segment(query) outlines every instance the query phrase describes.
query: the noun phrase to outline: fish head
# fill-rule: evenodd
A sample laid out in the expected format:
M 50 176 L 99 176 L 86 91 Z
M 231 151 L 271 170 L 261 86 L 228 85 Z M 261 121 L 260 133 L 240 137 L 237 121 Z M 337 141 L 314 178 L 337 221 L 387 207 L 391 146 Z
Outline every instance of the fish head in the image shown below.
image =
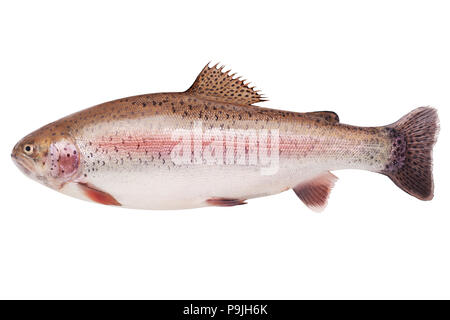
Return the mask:
M 14 147 L 11 154 L 12 160 L 23 173 L 34 180 L 47 186 L 54 189 L 61 189 L 64 184 L 74 179 L 78 176 L 80 158 L 78 149 L 70 135 L 63 132 L 55 133 L 55 127 L 50 124 L 29 134 L 20 140 Z

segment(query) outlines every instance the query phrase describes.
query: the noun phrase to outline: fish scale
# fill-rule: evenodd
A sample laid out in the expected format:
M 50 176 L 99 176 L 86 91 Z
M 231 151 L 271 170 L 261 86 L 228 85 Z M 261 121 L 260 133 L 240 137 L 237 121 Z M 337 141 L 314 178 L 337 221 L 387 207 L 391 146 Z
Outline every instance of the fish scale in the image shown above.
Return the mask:
M 220 67 L 207 65 L 186 92 L 148 94 L 124 98 L 101 104 L 70 115 L 33 132 L 17 143 L 12 153 L 13 159 L 24 172 L 45 185 L 72 196 L 104 204 L 143 209 L 179 209 L 209 206 L 232 206 L 246 203 L 248 199 L 275 194 L 292 188 L 299 198 L 312 209 L 321 210 L 326 206 L 328 196 L 337 178 L 329 170 L 362 169 L 385 174 L 404 190 L 420 199 L 431 199 L 433 192 L 431 165 L 431 155 L 438 131 L 438 120 L 436 110 L 426 107 L 416 109 L 392 125 L 377 127 L 358 127 L 340 123 L 336 113 L 329 111 L 301 113 L 259 107 L 252 104 L 265 101 L 261 95 L 242 80 L 234 77 Z

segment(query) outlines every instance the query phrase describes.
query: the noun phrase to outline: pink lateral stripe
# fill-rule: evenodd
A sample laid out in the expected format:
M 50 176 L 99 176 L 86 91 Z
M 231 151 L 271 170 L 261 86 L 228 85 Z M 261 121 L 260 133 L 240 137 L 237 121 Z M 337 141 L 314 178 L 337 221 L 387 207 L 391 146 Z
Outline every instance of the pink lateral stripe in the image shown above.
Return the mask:
M 130 153 L 143 155 L 163 153 L 164 154 L 170 154 L 173 148 L 177 145 L 181 143 L 181 140 L 173 139 L 171 135 L 167 134 L 133 136 L 120 137 L 120 136 L 103 137 L 93 142 L 96 147 L 103 152 L 112 153 L 116 152 L 123 153 Z M 305 156 L 319 146 L 321 141 L 310 137 L 294 136 L 281 136 L 279 142 L 278 147 L 282 156 L 298 155 L 300 154 Z M 263 146 L 258 140 L 255 147 L 262 152 L 271 152 L 270 139 L 268 145 L 265 141 Z M 206 141 L 202 141 L 202 150 L 215 142 L 208 139 L 210 137 L 205 137 Z M 234 140 L 233 147 L 236 153 L 238 143 Z M 227 149 L 227 145 L 224 139 L 223 146 L 224 153 Z M 248 141 L 246 141 L 245 153 L 248 154 Z M 191 147 L 194 148 L 194 139 L 191 139 Z
M 100 150 L 113 153 L 115 152 L 124 153 L 142 154 L 169 153 L 180 141 L 173 141 L 170 135 L 154 135 L 150 136 L 134 136 L 120 137 L 116 136 L 108 137 L 104 137 L 94 142 Z

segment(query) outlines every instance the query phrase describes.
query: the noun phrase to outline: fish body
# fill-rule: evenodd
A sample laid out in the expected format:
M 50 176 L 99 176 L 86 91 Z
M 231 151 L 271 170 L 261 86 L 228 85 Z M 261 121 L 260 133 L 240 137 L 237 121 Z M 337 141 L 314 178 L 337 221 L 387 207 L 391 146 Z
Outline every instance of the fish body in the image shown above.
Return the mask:
M 320 210 L 325 207 L 329 193 L 337 178 L 329 171 L 343 169 L 361 169 L 385 174 L 404 190 L 423 200 L 431 199 L 433 192 L 431 169 L 431 154 L 438 128 L 436 111 L 431 108 L 418 108 L 392 125 L 380 127 L 360 127 L 341 124 L 336 114 L 330 111 L 301 113 L 259 107 L 252 104 L 263 101 L 263 97 L 239 79 L 234 78 L 220 68 L 205 66 L 191 88 L 184 92 L 149 94 L 124 98 L 101 104 L 73 114 L 45 126 L 22 139 L 14 148 L 12 158 L 26 174 L 50 187 L 72 196 L 104 204 L 143 209 L 181 209 L 208 206 L 232 206 L 242 204 L 248 199 L 270 195 L 293 189 L 299 198 L 312 209 Z

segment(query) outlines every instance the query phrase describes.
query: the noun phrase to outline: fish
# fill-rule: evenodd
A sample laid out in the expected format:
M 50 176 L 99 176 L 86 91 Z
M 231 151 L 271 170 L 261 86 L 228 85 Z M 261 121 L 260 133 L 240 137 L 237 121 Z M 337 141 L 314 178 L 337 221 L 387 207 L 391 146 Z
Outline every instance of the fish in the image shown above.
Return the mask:
M 268 100 L 246 80 L 218 64 L 212 65 L 208 62 L 187 91 L 137 95 L 100 104 L 72 114 L 42 127 L 24 137 L 13 147 L 11 158 L 23 173 L 42 184 L 67 195 L 105 205 L 154 210 L 194 208 L 216 206 L 229 207 L 246 204 L 249 199 L 277 194 L 291 189 L 306 206 L 315 211 L 321 211 L 326 207 L 330 193 L 338 178 L 331 172 L 346 169 L 364 170 L 382 174 L 390 178 L 400 189 L 421 200 L 432 200 L 434 192 L 432 169 L 432 154 L 439 130 L 438 111 L 431 107 L 419 107 L 389 125 L 373 127 L 362 127 L 343 124 L 335 112 L 323 111 L 301 113 L 261 107 L 255 104 Z

